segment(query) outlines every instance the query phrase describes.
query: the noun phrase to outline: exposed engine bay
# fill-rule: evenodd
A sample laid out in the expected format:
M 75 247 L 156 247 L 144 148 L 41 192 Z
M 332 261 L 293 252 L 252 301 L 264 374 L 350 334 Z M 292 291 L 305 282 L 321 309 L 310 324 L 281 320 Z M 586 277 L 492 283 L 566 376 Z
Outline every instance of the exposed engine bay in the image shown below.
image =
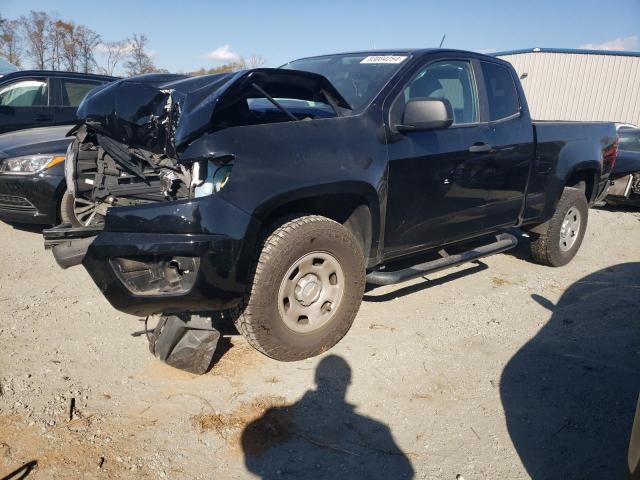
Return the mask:
M 80 215 L 86 226 L 94 226 L 102 224 L 108 208 L 116 206 L 129 206 L 161 201 L 186 199 L 216 193 L 223 188 L 230 175 L 232 164 L 224 164 L 225 160 L 230 161 L 232 156 L 217 162 L 203 161 L 194 162 L 186 165 L 173 158 L 138 148 L 132 148 L 109 137 L 90 131 L 83 124 L 76 133 L 76 140 L 70 145 L 68 155 L 67 184 L 75 197 L 89 202 L 86 207 L 80 206 Z M 82 217 L 82 208 L 91 215 Z
M 179 200 L 218 193 L 228 181 L 234 161 L 234 154 L 226 152 L 216 153 L 206 158 L 184 158 L 183 154 L 188 146 L 204 134 L 232 127 L 314 119 L 340 116 L 351 110 L 348 103 L 325 77 L 308 72 L 277 69 L 255 69 L 242 72 L 198 77 L 159 74 L 131 78 L 112 83 L 90 93 L 79 107 L 78 116 L 83 122 L 69 133 L 77 137 L 69 148 L 65 165 L 67 186 L 78 203 L 77 217 L 81 226 L 96 226 L 102 224 L 107 211 L 111 207 L 137 205 L 154 202 Z

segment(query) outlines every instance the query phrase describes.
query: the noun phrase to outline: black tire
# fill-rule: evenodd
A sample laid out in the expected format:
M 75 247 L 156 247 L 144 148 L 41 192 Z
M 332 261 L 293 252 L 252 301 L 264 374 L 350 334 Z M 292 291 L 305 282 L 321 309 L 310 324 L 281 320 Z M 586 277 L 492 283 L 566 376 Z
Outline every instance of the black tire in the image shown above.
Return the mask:
M 61 223 L 71 224 L 74 227 L 81 227 L 83 226 L 76 216 L 74 210 L 74 197 L 69 191 L 65 191 L 61 199 L 60 206 L 60 215 Z
M 545 231 L 541 234 L 531 233 L 530 251 L 534 261 L 541 264 L 556 267 L 565 265 L 573 259 L 580 247 L 586 230 L 588 218 L 588 204 L 584 192 L 577 188 L 565 187 L 552 218 L 547 222 Z M 571 210 L 571 218 L 579 218 L 579 227 L 573 236 L 568 237 L 572 239 L 569 247 L 561 235 L 563 223 Z M 561 247 L 561 239 L 564 243 L 565 248 Z M 578 215 L 574 214 L 577 210 Z
M 62 223 L 66 223 L 71 225 L 74 227 L 82 227 L 99 224 L 102 220 L 102 216 L 99 214 L 90 215 L 96 208 L 95 204 L 92 205 L 90 202 L 84 199 L 79 199 L 80 205 L 78 206 L 80 214 L 80 219 L 75 209 L 77 201 L 69 191 L 65 191 L 60 202 L 60 218 Z M 82 221 L 84 219 L 90 222 L 88 225 Z
M 339 223 L 322 216 L 311 215 L 291 219 L 271 230 L 262 243 L 252 270 L 251 279 L 243 307 L 235 321 L 236 327 L 254 348 L 272 358 L 282 361 L 295 361 L 315 356 L 329 349 L 339 342 L 351 327 L 361 303 L 365 285 L 365 266 L 364 257 L 360 247 L 353 235 Z M 317 255 L 330 255 L 332 265 L 338 264 L 342 281 L 339 286 L 340 296 L 334 306 L 330 304 L 327 320 L 319 320 L 317 330 L 302 333 L 292 330 L 286 322 L 286 314 L 280 298 L 287 281 L 291 282 L 301 274 L 302 270 L 292 276 L 290 272 L 302 258 Z M 316 260 L 312 257 L 311 261 L 315 267 Z

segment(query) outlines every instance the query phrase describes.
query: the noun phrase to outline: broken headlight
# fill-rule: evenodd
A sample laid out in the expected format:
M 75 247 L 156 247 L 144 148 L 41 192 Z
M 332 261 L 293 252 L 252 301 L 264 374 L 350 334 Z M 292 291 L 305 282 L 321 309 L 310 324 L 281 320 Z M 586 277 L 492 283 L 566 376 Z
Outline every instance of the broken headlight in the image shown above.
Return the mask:
M 195 196 L 198 197 L 214 194 L 222 190 L 228 181 L 232 170 L 232 165 L 226 165 L 219 167 L 211 161 L 208 166 L 208 174 L 202 185 L 195 188 Z
M 27 155 L 25 156 L 16 157 L 5 159 L 0 165 L 0 172 L 11 174 L 34 174 L 57 165 L 65 160 L 65 156 L 53 155 Z

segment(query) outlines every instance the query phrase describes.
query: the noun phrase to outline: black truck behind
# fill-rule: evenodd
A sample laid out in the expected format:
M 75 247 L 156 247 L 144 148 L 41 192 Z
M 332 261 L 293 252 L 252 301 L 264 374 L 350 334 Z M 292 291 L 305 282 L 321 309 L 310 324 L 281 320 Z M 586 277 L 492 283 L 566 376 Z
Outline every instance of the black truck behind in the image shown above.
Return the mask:
M 617 137 L 613 123 L 532 122 L 521 85 L 511 65 L 495 58 L 465 51 L 431 49 L 339 54 L 296 60 L 278 69 L 260 69 L 196 78 L 150 75 L 115 82 L 91 93 L 79 107 L 80 124 L 66 160 L 67 184 L 76 196 L 105 206 L 90 227 L 78 229 L 63 225 L 45 232 L 45 240 L 62 267 L 82 263 L 113 306 L 128 313 L 178 315 L 182 322 L 199 313 L 220 310 L 232 312 L 237 328 L 257 350 L 286 362 L 312 356 L 329 349 L 345 335 L 356 316 L 366 283 L 384 286 L 512 248 L 518 240 L 506 230 L 516 226 L 529 232 L 533 260 L 552 266 L 567 264 L 577 252 L 587 227 L 588 205 L 603 195 L 616 154 Z

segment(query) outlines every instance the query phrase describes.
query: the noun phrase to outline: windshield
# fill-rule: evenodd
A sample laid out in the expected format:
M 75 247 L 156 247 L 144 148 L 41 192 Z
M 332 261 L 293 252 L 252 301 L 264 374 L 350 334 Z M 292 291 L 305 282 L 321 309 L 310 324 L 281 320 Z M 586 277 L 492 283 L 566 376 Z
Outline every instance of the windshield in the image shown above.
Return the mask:
M 301 59 L 293 61 L 281 67 L 284 68 L 306 71 L 323 75 L 329 80 L 348 102 L 355 111 L 369 104 L 390 78 L 408 58 L 408 54 L 395 54 L 373 55 L 363 53 L 361 54 L 353 54 L 333 55 Z
M 636 152 L 640 152 L 640 129 L 635 129 L 631 130 L 618 130 L 619 140 L 619 149 L 622 150 Z

